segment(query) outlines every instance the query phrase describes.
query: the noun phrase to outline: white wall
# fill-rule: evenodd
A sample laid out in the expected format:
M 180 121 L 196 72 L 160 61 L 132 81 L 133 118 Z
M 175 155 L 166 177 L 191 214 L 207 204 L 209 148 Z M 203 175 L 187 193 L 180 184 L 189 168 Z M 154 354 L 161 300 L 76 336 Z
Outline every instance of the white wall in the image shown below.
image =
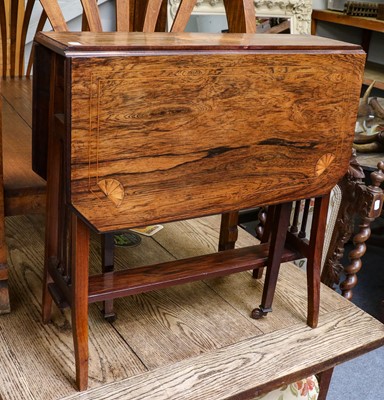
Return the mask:
M 82 8 L 79 0 L 60 0 L 59 3 L 65 18 L 71 31 L 81 31 L 81 18 Z M 99 3 L 101 12 L 103 29 L 111 31 L 115 30 L 115 24 L 114 1 L 108 0 L 99 0 L 98 3 Z M 27 34 L 25 52 L 26 50 L 26 55 L 25 59 L 27 64 L 33 40 L 41 13 L 42 9 L 39 1 L 36 1 L 33 10 L 30 23 Z M 43 29 L 47 31 L 52 29 L 50 24 L 48 21 Z

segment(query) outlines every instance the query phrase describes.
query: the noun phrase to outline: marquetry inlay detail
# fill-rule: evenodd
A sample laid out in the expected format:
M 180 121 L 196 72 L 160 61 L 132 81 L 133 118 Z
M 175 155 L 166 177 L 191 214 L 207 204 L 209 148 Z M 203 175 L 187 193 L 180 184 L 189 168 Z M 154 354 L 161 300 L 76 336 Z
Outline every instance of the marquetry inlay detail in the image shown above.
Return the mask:
M 105 195 L 118 207 L 120 206 L 123 200 L 124 196 L 124 188 L 123 186 L 118 180 L 114 179 L 104 179 L 100 181 L 99 180 L 98 185 Z
M 320 158 L 316 164 L 315 171 L 316 175 L 319 176 L 326 170 L 327 170 L 335 158 L 335 155 L 330 153 L 326 153 Z

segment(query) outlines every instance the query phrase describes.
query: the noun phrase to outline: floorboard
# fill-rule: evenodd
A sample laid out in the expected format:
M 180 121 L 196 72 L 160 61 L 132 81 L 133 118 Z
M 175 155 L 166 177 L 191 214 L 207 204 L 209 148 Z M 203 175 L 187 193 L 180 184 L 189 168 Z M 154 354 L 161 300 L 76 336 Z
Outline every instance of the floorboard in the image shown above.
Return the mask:
M 1 90 L 1 94 L 7 101 L 12 108 L 16 111 L 30 128 L 32 125 L 32 83 L 32 79 L 24 77 L 25 78 L 20 78 L 13 79 L 9 78 L 2 81 Z
M 9 101 L 3 100 L 2 117 L 3 131 L 2 135 L 4 160 L 3 158 L 4 170 L 4 185 L 7 190 L 10 187 L 14 189 L 33 187 L 44 187 L 45 183 L 41 178 L 34 174 L 31 168 L 32 163 L 31 148 L 31 143 L 32 139 L 30 126 L 20 117 L 8 102 Z
M 34 400 L 79 399 L 131 399 L 136 392 L 139 399 L 153 399 L 154 393 L 159 393 L 159 398 L 189 398 L 214 399 L 237 390 L 248 390 L 252 385 L 249 377 L 257 371 L 270 368 L 281 363 L 271 363 L 271 357 L 279 357 L 278 346 L 290 346 L 294 352 L 297 348 L 315 345 L 319 339 L 315 330 L 308 328 L 305 321 L 306 288 L 305 274 L 289 262 L 282 267 L 274 303 L 274 311 L 260 322 L 249 318 L 250 311 L 259 304 L 263 280 L 254 280 L 249 271 L 225 277 L 196 282 L 116 300 L 115 307 L 118 319 L 112 323 L 105 321 L 100 312 L 101 304 L 90 305 L 90 381 L 88 393 L 78 395 L 74 387 L 74 361 L 69 310 L 62 312 L 54 307 L 53 322 L 46 325 L 41 324 L 41 282 L 44 253 L 44 218 L 40 216 L 21 216 L 6 218 L 7 241 L 9 248 L 11 314 L 2 316 L 0 328 L 0 365 L 7 367 L 0 369 L 0 400 L 30 399 Z M 163 229 L 151 238 L 143 237 L 139 247 L 116 248 L 118 268 L 152 264 L 216 251 L 220 218 L 216 217 L 166 224 Z M 321 313 L 322 331 L 331 337 L 338 326 L 351 329 L 351 335 L 365 333 L 366 341 L 384 334 L 378 328 L 365 332 L 362 326 L 352 320 L 356 310 L 349 310 L 354 306 L 324 286 Z M 259 364 L 257 353 L 248 355 L 238 372 L 238 350 L 246 352 L 247 343 L 254 343 L 255 349 L 266 345 L 263 358 L 267 364 Z M 93 234 L 91 252 L 91 272 L 100 272 L 100 238 Z M 293 364 L 286 362 L 278 378 L 282 381 L 296 377 Z M 256 239 L 240 229 L 238 245 L 245 246 L 255 244 Z M 228 368 L 223 366 L 222 374 L 210 363 L 221 358 L 228 360 Z M 300 340 L 289 337 L 292 333 L 305 332 Z M 202 368 L 189 377 L 188 373 L 195 364 Z M 235 374 L 230 379 L 227 373 L 240 373 L 243 366 L 245 376 L 241 378 Z M 175 379 L 176 390 L 168 387 L 169 379 Z M 347 354 L 349 346 L 339 344 Z M 330 319 L 334 312 L 337 316 L 332 324 Z M 324 357 L 318 362 L 326 362 L 326 351 Z M 182 383 L 182 395 L 178 383 Z M 231 365 L 237 367 L 231 372 Z
M 320 318 L 320 327 L 314 330 L 303 324 L 278 330 L 270 334 L 247 339 L 213 352 L 205 353 L 193 358 L 186 359 L 176 364 L 159 368 L 144 374 L 136 376 L 119 383 L 89 391 L 87 395 L 76 394 L 68 397 L 64 400 L 86 399 L 101 400 L 113 399 L 168 400 L 190 399 L 199 400 L 217 400 L 233 398 L 251 398 L 264 392 L 271 383 L 272 376 L 276 385 L 283 385 L 302 378 L 302 374 L 311 374 L 331 366 L 330 354 L 338 354 L 341 361 L 351 356 L 351 352 L 356 352 L 368 342 L 383 342 L 383 328 L 380 323 L 351 304 L 346 304 L 345 308 L 325 315 Z M 351 338 L 346 344 L 343 339 L 347 336 Z M 292 354 L 301 354 L 301 358 L 292 357 Z M 340 346 L 343 340 L 344 346 Z

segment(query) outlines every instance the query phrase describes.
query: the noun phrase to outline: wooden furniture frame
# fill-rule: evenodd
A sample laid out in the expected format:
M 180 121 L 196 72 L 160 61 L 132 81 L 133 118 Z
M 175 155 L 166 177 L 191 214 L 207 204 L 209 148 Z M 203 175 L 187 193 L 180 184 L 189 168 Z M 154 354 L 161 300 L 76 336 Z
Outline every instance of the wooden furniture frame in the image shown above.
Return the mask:
M 83 389 L 87 386 L 87 306 L 89 302 L 106 300 L 211 276 L 218 276 L 267 265 L 266 284 L 261 307 L 253 313 L 257 318 L 270 311 L 280 262 L 298 257 L 298 251 L 308 257 L 308 325 L 317 326 L 319 301 L 320 267 L 328 193 L 344 173 L 349 161 L 346 151 L 351 145 L 354 122 L 354 113 L 359 95 L 364 56 L 358 46 L 336 44 L 320 38 L 303 37 L 298 40 L 288 36 L 248 35 L 146 35 L 52 33 L 37 35 L 34 101 L 39 102 L 41 93 L 51 92 L 53 109 L 41 103 L 34 120 L 34 153 L 43 169 L 48 165 L 48 195 L 44 321 L 50 318 L 51 295 L 59 304 L 71 304 L 78 388 Z M 222 252 L 213 255 L 137 269 L 88 277 L 88 247 L 90 226 L 101 233 L 141 225 L 239 210 L 261 204 L 274 204 L 273 228 L 262 246 Z M 293 236 L 289 242 L 296 250 L 284 249 L 292 200 L 312 196 L 317 197 L 311 241 L 306 243 Z M 331 82 L 334 102 L 322 101 L 321 90 L 317 99 L 315 116 L 305 122 L 302 118 L 307 98 L 305 90 L 297 91 L 297 85 L 306 86 L 310 92 Z M 66 211 L 71 215 L 69 248 L 61 233 L 60 218 Z M 260 91 L 260 80 L 249 80 L 248 76 L 267 75 L 266 64 L 275 88 Z M 273 99 L 285 98 L 283 105 L 273 101 L 262 110 L 256 106 L 267 90 Z M 340 106 L 345 116 L 331 132 L 323 122 L 340 114 Z M 272 172 L 277 156 L 286 162 L 285 174 Z M 190 113 L 202 108 L 206 110 L 204 118 L 190 118 Z M 118 100 L 128 87 L 131 94 L 128 103 Z M 39 126 L 43 113 L 49 113 L 49 126 Z M 206 74 L 217 64 L 224 73 Z M 272 110 L 277 111 L 282 119 L 277 125 Z M 182 83 L 172 79 L 179 70 Z M 234 120 L 243 121 L 240 131 L 234 124 Z M 284 59 L 289 66 L 281 69 L 279 62 Z M 113 121 L 120 121 L 118 137 Z M 130 149 L 129 156 L 121 154 L 121 149 Z M 298 134 L 295 144 L 291 142 L 293 132 Z M 151 161 L 147 167 L 141 164 L 142 159 Z M 48 146 L 48 164 L 43 158 Z M 220 146 L 217 146 L 217 132 L 220 132 Z M 256 135 L 251 133 L 261 122 Z M 131 71 L 127 76 L 124 64 Z M 292 110 L 296 112 L 290 121 Z
M 336 211 L 336 218 L 331 228 L 333 233 L 329 238 L 329 245 L 323 251 L 323 261 L 321 281 L 328 286 L 339 289 L 343 297 L 352 300 L 353 290 L 357 283 L 357 275 L 362 266 L 362 258 L 366 251 L 366 242 L 371 234 L 370 224 L 382 213 L 384 198 L 383 191 L 380 186 L 384 181 L 384 162 L 379 162 L 376 170 L 371 173 L 372 185 L 364 185 L 365 174 L 356 159 L 356 153 L 354 149 L 347 174 L 341 179 L 337 186 L 337 197 L 342 196 L 336 201 L 339 205 Z M 305 239 L 308 235 L 307 227 L 310 211 L 311 198 L 295 202 L 292 221 L 289 231 L 288 236 L 293 234 Z M 266 228 L 268 208 L 262 207 L 253 219 L 258 221 L 255 231 L 257 237 L 262 240 Z M 346 243 L 352 239 L 354 247 L 348 254 L 349 262 L 343 266 L 342 259 Z M 234 218 L 230 223 L 234 233 L 238 221 Z M 358 228 L 356 232 L 356 222 Z
M 8 280 L 7 253 L 6 248 L 5 239 L 4 235 L 0 235 L 0 314 L 4 313 L 9 312 L 9 303 Z M 0 231 L 5 232 L 4 221 L 4 192 L 3 185 L 0 185 Z M 3 180 L 3 165 L 2 157 L 0 157 L 0 177 L 1 183 Z M 1 133 L 2 119 L 2 99 L 0 95 L 0 131 Z M 2 152 L 2 139 L 0 142 L 0 155 Z M 1 92 L 1 81 L 0 83 L 0 94 Z
M 2 45 L 3 76 L 2 95 L 4 99 L 2 133 L 3 150 L 1 156 L 4 165 L 1 183 L 4 201 L 1 205 L 0 214 L 6 216 L 37 213 L 44 213 L 46 204 L 45 187 L 46 172 L 36 175 L 31 168 L 31 127 L 32 123 L 31 112 L 32 83 L 31 74 L 33 55 L 32 50 L 24 72 L 25 44 L 30 24 L 35 32 L 41 31 L 48 19 L 55 31 L 65 31 L 69 29 L 64 16 L 62 6 L 53 0 L 40 0 L 43 10 L 37 19 L 34 10 L 35 0 L 22 1 L 0 0 L 0 21 Z M 116 27 L 117 31 L 166 31 L 166 0 L 117 0 Z M 254 20 L 253 10 L 249 6 L 244 13 L 242 7 L 253 0 L 238 0 L 225 3 L 228 15 L 235 15 L 239 17 L 231 20 L 231 29 L 240 32 L 254 32 L 256 25 L 249 22 Z M 3 216 L 0 226 L 0 294 L 0 314 L 10 312 L 10 303 L 7 283 L 8 279 L 7 252 L 5 237 Z M 79 0 L 70 6 L 76 10 L 83 10 L 83 29 L 98 32 L 102 30 L 102 25 L 97 4 L 92 0 Z M 184 0 L 179 3 L 180 9 L 174 19 L 175 23 L 170 29 L 174 31 L 184 30 L 196 0 Z M 102 269 L 107 272 L 113 267 L 113 235 L 102 235 L 103 247 Z M 113 303 L 109 300 L 105 305 L 104 314 L 106 318 L 114 318 Z M 45 95 L 45 102 L 49 101 Z M 40 122 L 44 124 L 43 117 Z
M 8 285 L 7 247 L 5 242 L 4 217 L 22 214 L 42 213 L 45 209 L 45 181 L 31 170 L 31 123 L 32 119 L 31 106 L 32 83 L 30 79 L 31 66 L 30 62 L 25 74 L 24 69 L 24 44 L 31 11 L 33 7 L 34 1 L 30 0 L 24 10 L 24 3 L 10 0 L 0 0 L 0 19 L 2 58 L 2 74 L 3 80 L 1 84 L 2 108 L 2 122 L 0 129 L 2 146 L 0 155 L 1 161 L 1 170 L 0 235 L 0 314 L 10 312 Z
M 4 216 L 25 214 L 44 213 L 46 204 L 45 185 L 45 174 L 38 175 L 31 169 L 32 84 L 31 73 L 33 61 L 33 50 L 25 68 L 25 45 L 29 30 L 36 32 L 41 31 L 49 19 L 54 30 L 61 31 L 69 30 L 61 6 L 54 0 L 40 0 L 43 10 L 41 14 L 36 16 L 35 0 L 20 1 L 8 0 L 0 0 L 0 19 L 2 58 L 2 72 L 3 78 L 1 94 L 3 98 L 1 136 L 2 141 L 1 164 L 3 165 L 0 185 L 3 196 L 0 205 L 0 290 L 0 314 L 9 312 L 11 308 L 8 289 L 7 247 L 5 241 Z M 152 30 L 166 31 L 166 2 L 161 0 L 117 0 L 116 27 L 118 31 Z M 75 9 L 84 11 L 83 30 L 101 31 L 102 27 L 97 4 L 92 0 L 80 0 L 70 6 Z M 113 252 L 112 235 L 103 237 L 103 270 L 107 271 L 111 267 L 110 262 Z M 184 0 L 178 17 L 179 29 L 186 23 L 184 19 L 189 17 L 189 0 Z M 105 303 L 105 316 L 113 315 L 112 303 Z M 236 7 L 237 1 L 231 3 Z

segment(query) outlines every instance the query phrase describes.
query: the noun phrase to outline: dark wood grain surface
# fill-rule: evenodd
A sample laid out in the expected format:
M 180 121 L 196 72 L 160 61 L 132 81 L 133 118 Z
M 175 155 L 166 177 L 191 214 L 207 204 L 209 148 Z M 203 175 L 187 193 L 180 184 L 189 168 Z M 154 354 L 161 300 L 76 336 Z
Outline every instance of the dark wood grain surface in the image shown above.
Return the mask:
M 358 46 L 315 37 L 285 35 L 195 34 L 50 33 L 38 35 L 37 41 L 60 55 L 57 64 L 63 68 L 68 95 L 64 112 L 68 146 L 66 150 L 70 203 L 89 223 L 102 232 L 166 221 L 176 220 L 323 195 L 329 192 L 346 171 L 349 160 L 365 56 Z

